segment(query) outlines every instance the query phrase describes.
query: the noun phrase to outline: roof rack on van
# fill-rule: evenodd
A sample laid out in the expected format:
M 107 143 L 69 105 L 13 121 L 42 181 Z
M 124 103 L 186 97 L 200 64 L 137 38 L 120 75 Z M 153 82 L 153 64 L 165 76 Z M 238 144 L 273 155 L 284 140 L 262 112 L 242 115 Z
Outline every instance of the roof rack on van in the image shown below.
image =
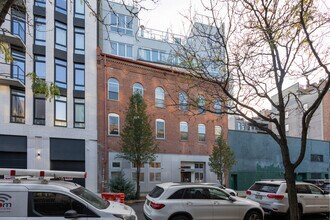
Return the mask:
M 86 178 L 87 176 L 87 172 L 66 171 L 64 171 L 46 170 L 28 169 L 16 169 L 0 168 L 0 175 L 4 175 L 13 179 L 18 176 L 19 176 L 40 177 L 38 178 L 42 179 L 45 177 L 60 178 Z

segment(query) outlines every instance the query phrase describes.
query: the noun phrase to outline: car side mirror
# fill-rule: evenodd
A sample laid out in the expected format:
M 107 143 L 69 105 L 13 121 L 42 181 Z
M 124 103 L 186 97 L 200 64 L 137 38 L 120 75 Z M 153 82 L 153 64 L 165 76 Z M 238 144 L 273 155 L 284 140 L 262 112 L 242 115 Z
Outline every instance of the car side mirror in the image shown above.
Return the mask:
M 69 210 L 64 213 L 64 218 L 72 219 L 73 218 L 78 218 L 78 216 L 77 211 L 73 210 Z
M 237 201 L 236 198 L 232 197 L 234 196 L 230 196 L 228 197 L 229 201 L 233 202 Z

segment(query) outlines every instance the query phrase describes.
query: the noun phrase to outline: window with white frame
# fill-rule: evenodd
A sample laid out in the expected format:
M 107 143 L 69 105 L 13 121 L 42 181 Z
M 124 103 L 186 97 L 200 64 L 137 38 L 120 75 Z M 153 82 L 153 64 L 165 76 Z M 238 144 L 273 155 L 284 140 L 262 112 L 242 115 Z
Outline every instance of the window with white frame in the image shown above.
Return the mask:
M 120 123 L 119 116 L 118 114 L 110 113 L 108 117 L 108 134 L 114 136 L 119 136 L 119 127 Z
M 112 168 L 121 168 L 121 163 L 119 162 L 112 162 Z
M 162 119 L 156 119 L 156 138 L 159 139 L 165 139 L 165 121 Z
M 131 163 L 132 168 L 137 168 L 137 164 L 135 163 Z M 144 168 L 144 163 L 141 163 L 140 166 L 140 168 Z
M 150 172 L 149 175 L 149 181 L 152 182 L 161 182 L 161 172 Z
M 133 45 L 127 44 L 116 42 L 111 42 L 111 54 L 118 56 L 120 56 L 128 58 L 133 58 L 133 53 L 132 51 Z
M 149 163 L 149 167 L 152 168 L 161 168 L 161 162 L 159 162 L 153 161 Z
M 144 90 L 142 85 L 139 83 L 135 83 L 133 86 L 133 94 L 140 94 L 143 98 L 143 90 Z
M 165 106 L 165 93 L 163 88 L 159 87 L 158 86 L 155 90 L 155 106 L 160 108 L 164 108 Z
M 188 123 L 186 122 L 180 122 L 180 139 L 185 141 L 188 140 Z
M 150 61 L 158 63 L 164 63 L 166 61 L 166 57 L 167 57 L 165 52 L 164 51 L 156 50 L 158 49 L 153 49 L 139 48 L 138 53 L 138 59 L 148 61 Z
M 221 112 L 221 103 L 220 99 L 216 99 L 214 103 L 214 110 L 216 114 L 220 114 Z
M 289 129 L 289 124 L 286 124 L 285 127 L 286 132 L 288 132 L 290 128 Z
M 133 18 L 134 17 L 112 12 L 111 13 L 111 21 L 110 25 L 111 27 L 111 31 L 116 32 L 120 34 L 133 35 Z
M 198 99 L 198 113 L 200 114 L 205 113 L 205 98 L 203 96 L 199 96 Z
M 289 112 L 287 111 L 285 111 L 285 118 L 288 118 L 289 116 Z
M 184 92 L 180 92 L 179 95 L 179 109 L 183 111 L 187 111 L 188 109 L 188 97 L 186 93 Z
M 198 141 L 203 142 L 207 141 L 206 140 L 206 129 L 204 124 L 198 124 Z
M 108 81 L 108 99 L 112 100 L 116 100 L 116 102 L 119 98 L 119 84 L 118 80 L 114 78 L 110 78 Z
M 221 136 L 222 132 L 222 127 L 220 126 L 215 126 L 215 140 L 216 140 Z
M 195 172 L 195 182 L 204 182 L 204 173 L 202 172 Z
M 132 172 L 132 181 L 137 181 L 137 173 L 136 172 Z M 140 178 L 139 179 L 140 181 L 138 182 L 144 182 L 144 174 L 142 171 L 139 176 Z

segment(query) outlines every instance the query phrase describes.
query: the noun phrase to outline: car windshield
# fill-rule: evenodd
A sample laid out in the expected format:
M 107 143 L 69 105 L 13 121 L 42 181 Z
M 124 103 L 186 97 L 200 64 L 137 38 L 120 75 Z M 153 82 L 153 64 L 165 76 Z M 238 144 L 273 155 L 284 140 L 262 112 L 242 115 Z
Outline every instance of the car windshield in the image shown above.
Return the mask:
M 110 204 L 109 202 L 104 200 L 92 192 L 83 187 L 81 187 L 71 190 L 71 192 L 87 202 L 98 209 L 106 209 L 109 205 Z
M 273 184 L 259 183 L 255 183 L 254 185 L 250 187 L 250 190 L 262 192 L 275 193 L 276 193 L 279 187 L 279 185 Z

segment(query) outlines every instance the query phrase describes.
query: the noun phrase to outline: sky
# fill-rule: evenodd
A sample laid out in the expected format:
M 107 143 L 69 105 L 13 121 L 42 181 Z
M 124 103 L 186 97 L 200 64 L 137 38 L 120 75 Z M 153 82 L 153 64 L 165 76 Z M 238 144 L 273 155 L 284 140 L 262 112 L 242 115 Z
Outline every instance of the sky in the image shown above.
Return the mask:
M 148 4 L 147 7 L 152 9 L 147 11 L 142 11 L 139 15 L 141 25 L 142 24 L 147 28 L 164 31 L 167 31 L 167 29 L 172 30 L 172 32 L 176 34 L 180 34 L 184 35 L 186 30 L 188 29 L 188 23 L 184 24 L 184 21 L 188 21 L 182 15 L 189 15 L 190 7 L 192 12 L 196 12 L 202 14 L 204 14 L 200 0 L 159 0 L 159 3 L 155 4 Z

